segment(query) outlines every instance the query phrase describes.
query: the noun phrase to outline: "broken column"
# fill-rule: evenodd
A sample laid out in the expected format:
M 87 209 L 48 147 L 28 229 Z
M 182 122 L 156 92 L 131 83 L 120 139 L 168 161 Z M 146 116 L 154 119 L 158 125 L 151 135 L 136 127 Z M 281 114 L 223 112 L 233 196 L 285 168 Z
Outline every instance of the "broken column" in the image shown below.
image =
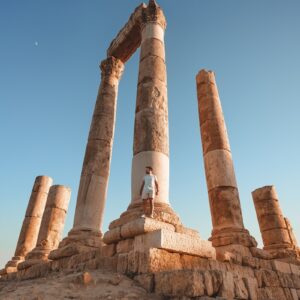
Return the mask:
M 284 217 L 281 208 L 279 204 L 279 199 L 276 191 L 275 186 L 265 186 L 252 192 L 252 195 L 255 207 L 260 229 L 262 236 L 264 247 L 264 249 L 277 257 L 292 256 L 297 256 L 297 253 L 299 253 L 299 249 L 289 221 Z
M 197 84 L 198 104 L 202 145 L 208 193 L 213 227 L 211 239 L 214 246 L 217 247 L 236 244 L 248 247 L 256 246 L 256 241 L 250 236 L 248 231 L 244 227 L 239 195 L 228 137 L 214 74 L 212 71 L 201 70 L 196 77 Z
M 42 260 L 47 261 L 49 253 L 53 250 L 57 248 L 62 236 L 67 211 L 70 199 L 71 192 L 70 188 L 62 185 L 55 185 L 50 188 L 45 210 L 43 216 L 38 237 L 37 243 L 35 248 L 26 255 L 24 262 L 18 265 L 18 269 L 23 269 L 28 267 L 36 263 L 38 263 Z
M 67 238 L 62 241 L 58 249 L 50 254 L 50 259 L 60 258 L 68 253 L 68 255 L 91 249 L 99 248 L 102 244 L 102 234 L 101 230 L 107 191 L 113 142 L 115 122 L 118 88 L 119 81 L 123 72 L 124 66 L 121 60 L 113 57 L 109 57 L 101 62 L 101 81 L 95 106 L 89 134 L 81 175 L 73 228 L 69 233 Z M 67 245 L 69 249 L 63 249 Z M 69 248 L 73 246 L 73 251 Z
M 25 257 L 35 246 L 37 242 L 38 235 L 40 228 L 42 218 L 44 211 L 49 190 L 51 185 L 52 185 L 53 179 L 47 176 L 38 176 L 35 180 L 34 184 L 25 215 L 14 256 L 11 261 L 8 262 L 5 267 L 5 271 L 8 273 L 17 271 L 17 267 L 20 262 L 24 261 Z

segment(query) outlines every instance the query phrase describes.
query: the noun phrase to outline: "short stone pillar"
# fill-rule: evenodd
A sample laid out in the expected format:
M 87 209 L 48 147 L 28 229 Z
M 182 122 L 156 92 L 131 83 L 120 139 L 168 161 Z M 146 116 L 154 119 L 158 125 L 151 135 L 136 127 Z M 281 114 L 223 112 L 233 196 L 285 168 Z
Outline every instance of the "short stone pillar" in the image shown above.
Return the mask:
M 71 194 L 70 188 L 62 185 L 53 185 L 50 189 L 46 205 L 41 224 L 37 243 L 35 248 L 27 254 L 25 258 L 25 262 L 19 264 L 17 269 L 23 269 L 28 267 L 33 264 L 38 263 L 42 260 L 47 260 L 50 252 L 58 247 L 59 243 L 61 239 L 64 227 L 65 221 L 66 216 Z
M 289 221 L 284 217 L 279 204 L 279 199 L 276 191 L 275 186 L 264 186 L 253 191 L 252 194 L 260 229 L 264 245 L 264 249 L 277 257 L 291 256 L 295 256 L 299 255 L 299 249 L 294 235 Z
M 214 247 L 230 245 L 234 244 L 252 247 L 258 245 L 254 239 L 244 227 L 238 189 L 234 169 L 230 146 L 225 123 L 214 74 L 212 71 L 201 70 L 196 77 L 200 126 L 206 177 L 213 227 L 211 239 Z
M 26 212 L 22 227 L 15 252 L 15 256 L 6 265 L 4 270 L 8 273 L 17 271 L 17 267 L 20 262 L 24 261 L 25 257 L 36 245 L 40 228 L 41 222 L 45 207 L 50 187 L 53 181 L 51 177 L 45 176 L 38 176 L 35 180 L 31 195 L 29 201 Z
M 102 234 L 101 230 L 107 191 L 113 143 L 117 102 L 118 86 L 124 67 L 122 61 L 113 57 L 110 57 L 101 62 L 101 81 L 95 106 L 83 163 L 78 194 L 73 228 L 68 235 L 60 244 L 58 249 L 50 254 L 49 258 L 54 259 L 64 256 L 66 252 L 75 254 L 86 250 L 98 248 L 102 245 Z M 61 249 L 66 246 L 69 246 L 69 250 Z M 72 251 L 70 250 L 70 244 L 74 246 Z

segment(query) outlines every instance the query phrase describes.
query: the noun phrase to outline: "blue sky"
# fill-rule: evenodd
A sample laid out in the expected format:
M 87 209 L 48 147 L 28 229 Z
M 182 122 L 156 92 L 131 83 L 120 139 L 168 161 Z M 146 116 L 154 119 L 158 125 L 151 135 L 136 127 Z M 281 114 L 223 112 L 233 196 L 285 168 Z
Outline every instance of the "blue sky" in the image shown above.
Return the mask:
M 202 1 L 198 0 L 180 1 L 160 0 L 168 22 L 166 34 L 166 50 L 168 78 L 170 142 L 170 202 L 186 226 L 199 230 L 201 236 L 206 239 L 210 236 L 211 223 L 202 156 L 197 106 L 195 76 L 200 69 L 205 68 L 215 71 L 229 135 L 240 193 L 245 225 L 261 244 L 259 229 L 250 191 L 262 186 L 272 184 L 276 186 L 284 214 L 289 218 L 300 241 L 299 195 L 300 177 L 300 116 L 300 2 L 272 0 L 259 1 L 219 0 Z M 50 175 L 56 184 L 70 185 L 72 196 L 65 229 L 65 235 L 72 226 L 78 186 L 84 152 L 93 109 L 100 80 L 99 63 L 105 57 L 107 48 L 134 9 L 140 2 L 136 0 L 44 1 L 0 0 L 0 132 L 1 136 L 0 193 L 0 267 L 13 255 L 34 179 L 38 175 Z M 119 89 L 117 119 L 110 180 L 105 214 L 104 229 L 126 209 L 130 200 L 130 175 L 138 63 L 138 51 L 127 64 Z

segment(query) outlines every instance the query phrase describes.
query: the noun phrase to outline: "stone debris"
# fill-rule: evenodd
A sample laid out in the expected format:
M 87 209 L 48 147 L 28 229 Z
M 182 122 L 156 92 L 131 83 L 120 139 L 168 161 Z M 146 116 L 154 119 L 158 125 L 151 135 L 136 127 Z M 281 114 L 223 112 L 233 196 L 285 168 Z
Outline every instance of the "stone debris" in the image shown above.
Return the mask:
M 54 273 L 47 277 L 22 281 L 0 282 L 0 299 L 11 300 L 21 299 L 26 300 L 39 299 L 43 300 L 64 299 L 85 299 L 94 300 L 103 299 L 122 300 L 126 299 L 135 300 L 145 299 L 154 300 L 163 300 L 161 296 L 152 294 L 148 294 L 146 290 L 139 284 L 126 276 L 111 272 L 100 270 L 95 270 L 95 271 L 68 273 L 67 275 L 61 272 Z

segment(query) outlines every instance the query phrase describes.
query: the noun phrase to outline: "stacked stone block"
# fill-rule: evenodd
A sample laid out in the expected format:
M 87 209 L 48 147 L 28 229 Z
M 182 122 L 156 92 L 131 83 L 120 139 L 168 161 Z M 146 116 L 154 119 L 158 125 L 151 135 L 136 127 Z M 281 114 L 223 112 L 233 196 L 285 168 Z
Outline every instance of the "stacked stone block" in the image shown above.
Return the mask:
M 57 248 L 61 240 L 65 222 L 68 206 L 70 199 L 71 192 L 70 188 L 62 185 L 55 185 L 50 188 L 45 210 L 43 216 L 39 232 L 37 243 L 35 248 L 26 255 L 24 262 L 18 265 L 18 269 L 23 269 L 28 267 L 41 261 L 47 261 L 49 253 L 53 250 Z
M 252 192 L 252 195 L 261 232 L 265 250 L 276 256 L 281 257 L 290 256 L 299 257 L 299 250 L 296 239 L 293 233 L 289 220 L 284 217 L 279 203 L 279 199 L 276 190 L 274 186 L 265 186 Z
M 25 257 L 35 246 L 37 242 L 38 236 L 43 215 L 50 187 L 53 181 L 51 177 L 45 176 L 38 176 L 35 180 L 29 201 L 17 244 L 14 257 L 6 264 L 5 269 L 0 272 L 2 273 L 11 272 L 15 272 L 19 263 L 24 261 Z

